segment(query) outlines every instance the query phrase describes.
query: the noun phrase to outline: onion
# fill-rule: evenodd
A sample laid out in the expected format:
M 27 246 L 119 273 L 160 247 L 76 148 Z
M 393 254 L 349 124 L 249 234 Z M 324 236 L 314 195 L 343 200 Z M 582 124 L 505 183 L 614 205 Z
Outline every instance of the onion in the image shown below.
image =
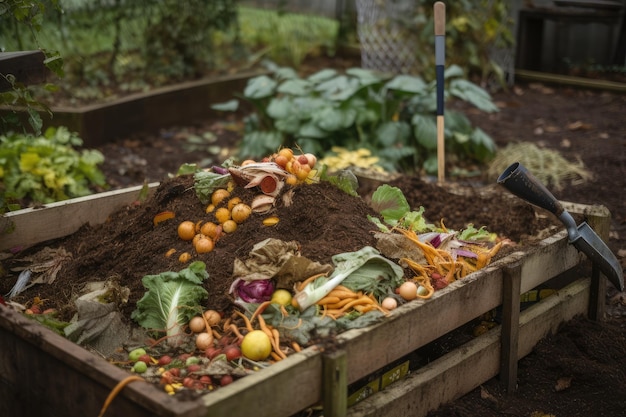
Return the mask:
M 408 301 L 415 300 L 417 297 L 418 286 L 414 282 L 410 281 L 406 281 L 399 287 L 397 291 L 400 296 L 404 299 Z
M 195 333 L 200 333 L 205 331 L 206 330 L 206 326 L 205 322 L 203 318 L 199 316 L 195 316 L 190 320 L 189 325 L 190 330 Z
M 389 310 L 394 310 L 396 307 L 397 309 L 397 300 L 392 297 L 387 297 L 382 301 L 381 305 L 384 309 Z
M 204 332 L 200 333 L 196 336 L 196 347 L 201 350 L 205 350 L 213 344 L 213 340 L 214 340 L 212 333 Z

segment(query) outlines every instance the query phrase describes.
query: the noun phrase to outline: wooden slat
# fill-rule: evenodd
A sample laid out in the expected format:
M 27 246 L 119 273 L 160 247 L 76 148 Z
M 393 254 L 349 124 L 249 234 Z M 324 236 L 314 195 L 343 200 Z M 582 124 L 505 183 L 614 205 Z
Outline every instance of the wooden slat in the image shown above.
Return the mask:
M 259 372 L 255 373 L 206 395 L 203 398 L 206 416 L 242 416 L 253 415 L 257 417 L 268 417 L 289 416 L 322 401 L 322 356 L 317 347 L 313 346 L 290 356 Z
M 44 64 L 45 56 L 42 51 L 19 51 L 17 52 L 0 52 L 0 74 L 6 75 L 10 74 L 16 76 L 16 81 L 25 84 L 39 84 L 45 82 L 48 72 L 47 68 Z M 2 77 L 0 77 L 0 92 L 10 89 L 11 85 Z
M 81 227 L 86 224 L 94 225 L 103 223 L 111 213 L 117 209 L 138 199 L 143 186 L 138 186 L 119 190 L 106 192 L 49 204 L 40 209 L 30 208 L 7 213 L 0 217 L 0 231 L 5 231 L 0 237 L 0 251 L 18 247 L 27 247 L 48 240 L 66 236 L 75 232 Z M 153 191 L 159 183 L 152 183 L 147 186 Z
M 522 262 L 522 271 L 521 292 L 523 293 L 536 287 L 549 279 L 574 267 L 579 264 L 584 255 L 580 254 L 571 244 L 569 244 L 566 231 L 562 231 L 554 235 L 545 239 L 532 249 L 534 251 Z
M 482 383 L 497 375 L 501 335 L 500 328 L 494 328 L 487 333 L 467 343 L 450 353 L 415 371 L 404 380 L 396 383 L 355 405 L 348 410 L 348 417 L 419 417 L 426 416 L 428 412 L 471 391 Z M 559 325 L 586 311 L 589 294 L 589 279 L 581 279 L 571 284 L 554 295 L 524 311 L 520 317 L 520 341 L 518 354 L 520 359 L 529 354 L 538 341 L 557 330 Z
M 323 355 L 323 399 L 324 417 L 345 417 L 347 412 L 348 387 L 347 380 L 347 367 L 346 352 L 343 350 L 337 350 Z
M 117 383 L 129 375 L 126 371 L 110 363 L 11 309 L 0 305 L 0 351 L 2 355 L 0 362 L 0 393 L 9 394 L 0 398 L 12 399 L 3 403 L 3 415 L 19 416 L 40 414 L 44 409 L 47 416 L 97 416 L 107 396 Z M 178 401 L 153 384 L 134 382 L 126 387 L 111 404 L 107 415 L 151 416 L 192 417 L 203 415 L 201 401 Z
M 379 324 L 365 328 L 349 330 L 337 336 L 337 342 L 346 350 L 348 358 L 348 383 L 351 383 L 423 346 L 439 337 L 477 317 L 481 314 L 494 308 L 500 304 L 502 291 L 502 271 L 494 266 L 482 270 L 454 283 L 435 293 L 431 299 L 424 301 L 414 301 L 399 307 Z
M 508 393 L 515 392 L 517 382 L 517 365 L 518 351 L 519 329 L 520 303 L 521 271 L 521 265 L 518 263 L 504 267 L 503 300 L 502 307 L 501 344 L 500 375 L 501 382 Z

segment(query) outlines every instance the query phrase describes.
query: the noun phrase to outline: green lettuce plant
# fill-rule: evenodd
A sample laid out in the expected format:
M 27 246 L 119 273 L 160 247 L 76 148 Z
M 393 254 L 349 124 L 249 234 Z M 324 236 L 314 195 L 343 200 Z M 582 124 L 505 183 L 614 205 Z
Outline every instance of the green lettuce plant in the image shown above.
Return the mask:
M 281 146 L 296 147 L 323 157 L 334 145 L 350 150 L 365 148 L 381 159 L 379 165 L 390 171 L 401 170 L 407 172 L 424 169 L 430 174 L 437 170 L 436 111 L 436 82 L 427 82 L 418 76 L 381 74 L 366 69 L 354 68 L 341 72 L 331 69 L 325 69 L 302 79 L 292 68 L 274 67 L 271 75 L 263 75 L 250 79 L 241 97 L 254 106 L 255 111 L 245 119 L 245 129 L 238 156 L 242 158 L 258 158 L 274 152 Z M 492 157 L 496 148 L 492 139 L 481 129 L 473 126 L 467 117 L 458 111 L 446 110 L 446 152 L 454 160 L 483 164 Z M 454 98 L 465 101 L 483 111 L 491 112 L 498 111 L 488 92 L 464 78 L 460 67 L 451 66 L 445 72 L 447 99 Z M 218 110 L 237 110 L 238 99 L 212 106 Z
M 104 160 L 104 156 L 98 151 L 85 149 L 79 151 L 76 148 L 82 145 L 82 140 L 74 133 L 64 127 L 54 128 L 50 127 L 40 136 L 18 133 L 0 134 L 0 209 L 16 209 L 25 201 L 37 203 L 48 203 L 91 194 L 90 186 L 106 186 L 105 177 L 98 167 Z
M 183 327 L 190 319 L 201 311 L 200 302 L 208 297 L 208 292 L 203 288 L 202 283 L 209 276 L 204 262 L 195 261 L 186 268 L 178 272 L 169 271 L 154 275 L 147 275 L 142 278 L 142 283 L 147 290 L 143 297 L 137 303 L 137 307 L 130 316 L 145 329 L 160 331 L 167 334 L 167 343 L 171 346 L 177 346 L 183 341 Z

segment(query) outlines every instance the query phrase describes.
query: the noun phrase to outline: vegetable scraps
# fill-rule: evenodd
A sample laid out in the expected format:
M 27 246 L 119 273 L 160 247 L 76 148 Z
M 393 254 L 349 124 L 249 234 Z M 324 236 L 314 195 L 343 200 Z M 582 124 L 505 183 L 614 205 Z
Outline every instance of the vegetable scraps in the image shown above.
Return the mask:
M 330 277 L 320 277 L 306 286 L 293 297 L 301 312 L 305 310 L 325 297 L 340 284 L 354 291 L 362 291 L 368 294 L 372 294 L 376 297 L 381 297 L 397 288 L 403 281 L 403 271 L 401 267 L 383 256 L 376 249 L 366 246 L 359 251 L 337 254 L 332 259 L 335 266 L 333 273 Z
M 166 334 L 167 345 L 174 347 L 179 346 L 183 340 L 183 327 L 198 313 L 200 301 L 208 297 L 208 293 L 202 286 L 203 281 L 209 276 L 206 270 L 206 265 L 200 261 L 195 261 L 186 268 L 178 272 L 167 271 L 156 275 L 147 275 L 142 278 L 142 283 L 148 290 L 137 303 L 137 309 L 131 314 L 131 318 L 135 320 L 138 324 L 147 329 L 162 329 Z
M 502 242 L 495 243 L 497 235 L 489 232 L 483 227 L 477 229 L 470 223 L 465 230 L 458 231 L 449 230 L 442 224 L 438 227 L 427 222 L 423 215 L 424 211 L 423 206 L 417 211 L 411 211 L 409 204 L 400 189 L 386 184 L 381 186 L 372 194 L 372 207 L 378 211 L 383 218 L 384 223 L 377 218 L 369 216 L 369 220 L 375 223 L 384 234 L 401 234 L 418 249 L 422 255 L 422 259 L 416 259 L 412 256 L 414 252 L 407 251 L 404 256 L 393 256 L 400 259 L 400 263 L 408 267 L 416 273 L 415 280 L 427 288 L 431 282 L 435 289 L 443 288 L 450 283 L 463 277 L 488 265 L 492 257 L 496 255 L 502 245 Z

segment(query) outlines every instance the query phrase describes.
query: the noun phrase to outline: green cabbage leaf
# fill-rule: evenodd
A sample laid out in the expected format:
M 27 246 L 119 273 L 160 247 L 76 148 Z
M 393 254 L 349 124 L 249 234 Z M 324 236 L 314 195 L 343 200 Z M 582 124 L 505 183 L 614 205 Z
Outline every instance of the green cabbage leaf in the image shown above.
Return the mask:
M 142 278 L 143 285 L 148 290 L 138 302 L 136 310 L 131 314 L 131 318 L 146 329 L 164 331 L 167 336 L 167 343 L 171 346 L 177 346 L 183 341 L 183 326 L 200 311 L 200 302 L 208 297 L 208 292 L 203 288 L 202 283 L 208 276 L 204 262 L 197 261 L 192 263 L 186 268 L 178 272 L 167 271 L 156 275 L 147 275 Z

